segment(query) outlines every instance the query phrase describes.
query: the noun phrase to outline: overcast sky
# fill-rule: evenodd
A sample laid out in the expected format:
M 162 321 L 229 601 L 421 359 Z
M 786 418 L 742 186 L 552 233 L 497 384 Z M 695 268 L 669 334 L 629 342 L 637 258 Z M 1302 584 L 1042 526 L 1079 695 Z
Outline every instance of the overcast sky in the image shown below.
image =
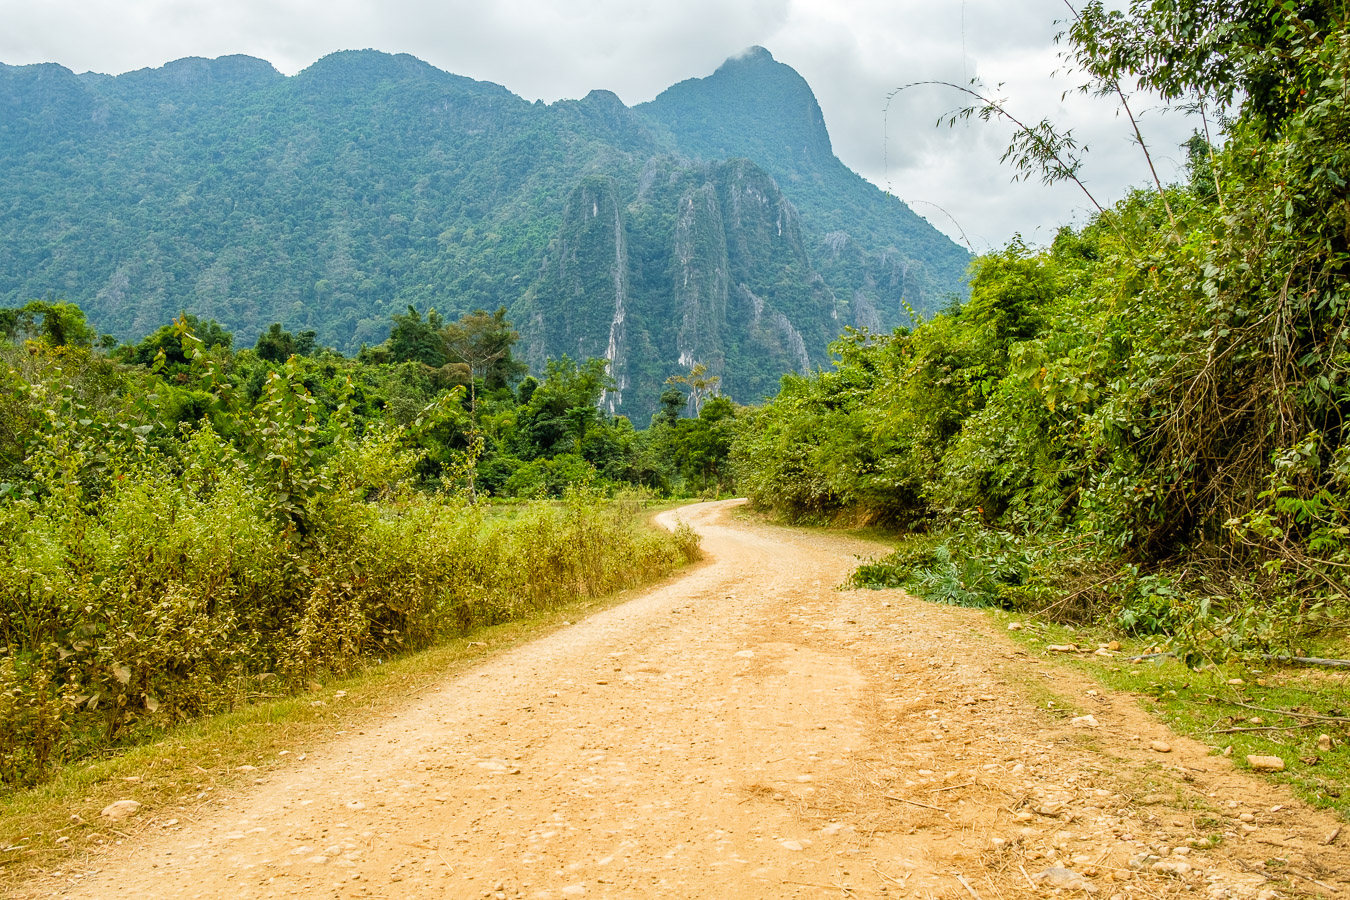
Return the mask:
M 1114 104 L 1105 100 L 1060 96 L 1075 84 L 1071 77 L 1051 77 L 1060 66 L 1053 39 L 1068 11 L 1061 0 L 576 0 L 40 0 L 0 0 L 0 63 L 58 62 L 74 70 L 116 74 L 181 58 L 242 53 L 267 59 L 285 74 L 294 74 L 330 51 L 367 48 L 410 53 L 446 71 L 499 83 L 528 99 L 579 98 L 595 87 L 612 90 L 630 105 L 650 99 L 675 81 L 709 74 L 727 57 L 759 44 L 804 75 L 820 101 L 836 152 L 847 165 L 902 199 L 941 230 L 981 251 L 1001 245 L 1019 231 L 1029 243 L 1046 243 L 1060 224 L 1083 220 L 1088 203 L 1075 186 L 1013 183 L 999 158 L 1010 132 L 1001 123 L 935 128 L 937 116 L 960 105 L 962 96 L 944 87 L 916 87 L 901 93 L 884 116 L 887 94 L 901 85 L 926 80 L 1003 82 L 1000 95 L 1024 122 L 1049 116 L 1089 145 L 1084 180 L 1104 205 L 1148 179 L 1147 166 Z M 1183 155 L 1177 147 L 1193 126 L 1178 113 L 1163 114 L 1140 97 L 1137 108 L 1163 178 L 1175 175 Z

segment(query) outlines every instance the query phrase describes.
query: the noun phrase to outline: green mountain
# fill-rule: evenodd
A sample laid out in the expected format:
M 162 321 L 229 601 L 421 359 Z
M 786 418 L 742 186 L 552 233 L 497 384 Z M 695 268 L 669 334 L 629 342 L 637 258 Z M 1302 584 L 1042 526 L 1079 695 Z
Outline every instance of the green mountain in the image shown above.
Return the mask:
M 384 339 L 393 312 L 434 306 L 445 315 L 505 305 L 522 331 L 531 364 L 562 354 L 610 356 L 620 388 L 608 397 L 613 408 L 645 421 L 667 376 L 703 361 L 737 399 L 754 400 L 773 392 L 779 375 L 823 363 L 826 343 L 848 324 L 885 330 L 907 321 L 902 304 L 929 311 L 963 289 L 967 253 L 836 160 L 811 89 L 796 72 L 755 47 L 703 78 L 683 82 L 633 109 L 607 91 L 553 104 L 530 103 L 504 88 L 443 72 L 410 56 L 363 51 L 335 52 L 292 78 L 251 57 L 192 58 L 115 77 L 75 73 L 55 64 L 0 68 L 0 306 L 51 296 L 78 302 L 98 327 L 125 339 L 140 337 L 183 310 L 220 320 L 246 344 L 275 320 L 346 351 Z

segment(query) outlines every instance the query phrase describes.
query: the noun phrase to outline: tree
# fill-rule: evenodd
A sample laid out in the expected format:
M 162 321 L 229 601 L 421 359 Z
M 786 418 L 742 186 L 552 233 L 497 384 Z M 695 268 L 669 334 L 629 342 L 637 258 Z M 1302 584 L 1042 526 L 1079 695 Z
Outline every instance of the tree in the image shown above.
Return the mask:
M 482 447 L 483 439 L 479 429 L 477 382 L 482 379 L 486 389 L 504 389 L 527 368 L 512 359 L 511 350 L 520 337 L 507 320 L 505 307 L 499 307 L 495 313 L 489 314 L 481 309 L 463 315 L 456 321 L 443 325 L 439 332 L 443 357 L 448 361 L 446 368 L 456 367 L 467 377 L 470 399 L 470 443 Z M 475 469 L 469 471 L 469 492 L 475 497 Z
M 505 387 L 525 370 L 525 366 L 515 361 L 510 354 L 519 337 L 507 319 L 505 307 L 500 307 L 491 315 L 480 309 L 462 316 L 457 321 L 445 324 L 439 331 L 443 357 L 466 368 L 470 387 L 471 414 L 477 416 L 477 382 L 481 377 L 487 390 Z
M 608 373 L 606 360 L 593 358 L 578 364 L 565 355 L 548 361 L 545 378 L 532 393 L 527 404 L 520 412 L 518 428 L 522 442 L 522 456 L 551 456 L 564 452 L 576 452 L 581 449 L 591 429 L 601 423 L 600 399 L 604 391 L 613 387 L 613 379 Z
M 699 413 L 706 398 L 719 394 L 720 376 L 708 374 L 707 366 L 702 363 L 696 363 L 690 370 L 687 375 L 675 375 L 668 378 L 665 383 L 669 385 L 682 384 L 687 386 L 690 390 L 689 402 L 692 404 L 695 415 Z
M 1040 329 L 1044 308 L 1056 294 L 1055 285 L 1047 267 L 1030 253 L 1018 236 L 1004 250 L 991 252 L 972 263 L 971 299 L 961 307 L 959 314 L 973 326 L 976 334 L 992 342 L 995 353 L 1002 355 L 1012 343 L 1028 339 Z
M 35 339 L 54 347 L 60 346 L 91 347 L 98 334 L 87 323 L 84 313 L 77 305 L 62 301 L 40 301 L 34 300 L 20 308 L 0 310 L 0 332 L 10 339 Z
M 393 314 L 393 326 L 389 337 L 384 345 L 392 362 L 416 361 L 438 369 L 446 363 L 444 343 L 439 333 L 445 322 L 433 307 L 424 319 L 415 306 L 409 305 L 407 314 Z
M 1075 63 L 1094 78 L 1121 81 L 1132 77 L 1137 87 L 1169 101 L 1192 98 L 1223 108 L 1236 103 L 1269 134 L 1277 132 L 1289 118 L 1306 105 L 1322 80 L 1310 52 L 1345 27 L 1345 5 L 1326 0 L 1306 2 L 1278 2 L 1255 0 L 1132 0 L 1127 10 L 1108 10 L 1100 0 L 1092 0 L 1076 16 L 1067 34 Z
M 161 352 L 168 367 L 188 366 L 189 361 L 183 352 L 181 334 L 175 324 L 165 324 L 135 344 L 124 344 L 115 351 L 115 356 L 125 362 L 148 367 L 154 365 Z M 182 313 L 181 318 L 188 328 L 202 343 L 203 348 L 208 350 L 219 347 L 227 350 L 232 347 L 233 335 L 214 319 L 204 321 L 189 313 Z
M 313 354 L 317 344 L 317 333 L 312 330 L 303 331 L 295 335 L 283 329 L 280 323 L 272 323 L 267 331 L 260 335 L 254 348 L 259 358 L 270 362 L 281 363 L 293 356 L 308 356 Z
M 674 425 L 679 418 L 681 410 L 687 405 L 687 399 L 684 393 L 673 385 L 669 385 L 661 392 L 660 399 L 661 409 L 654 415 L 654 424 L 663 423 L 667 425 Z

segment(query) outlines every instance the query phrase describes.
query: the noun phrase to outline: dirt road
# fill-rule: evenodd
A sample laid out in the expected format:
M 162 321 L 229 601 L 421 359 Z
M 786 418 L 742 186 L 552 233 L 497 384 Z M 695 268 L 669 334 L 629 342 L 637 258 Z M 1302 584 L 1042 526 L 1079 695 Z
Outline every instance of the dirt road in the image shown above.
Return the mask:
M 897 592 L 837 591 L 859 554 L 877 550 L 855 541 L 744 523 L 729 517 L 730 503 L 713 503 L 662 514 L 690 521 L 702 534 L 711 561 L 658 589 L 494 659 L 409 701 L 405 709 L 309 753 L 307 759 L 189 819 L 176 809 L 150 810 L 131 822 L 132 839 L 91 862 L 94 873 L 31 881 L 24 896 L 121 897 L 466 897 L 956 897 L 983 900 L 1083 889 L 1104 897 L 1275 897 L 1262 867 L 1273 857 L 1284 860 L 1281 892 L 1347 893 L 1350 862 L 1340 844 L 1322 845 L 1336 822 L 1151 722 L 1129 698 L 1109 696 L 1019 650 L 980 614 L 920 603 Z M 1046 710 L 1048 689 L 1091 710 L 1096 724 L 1071 723 Z M 1172 744 L 1166 755 L 1149 749 L 1155 739 Z

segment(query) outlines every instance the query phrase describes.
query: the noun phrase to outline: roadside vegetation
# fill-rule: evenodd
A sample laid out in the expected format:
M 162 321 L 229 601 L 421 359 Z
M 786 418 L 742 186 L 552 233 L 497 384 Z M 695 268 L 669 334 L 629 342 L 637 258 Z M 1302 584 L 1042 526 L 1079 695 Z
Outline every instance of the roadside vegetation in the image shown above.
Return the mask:
M 671 534 L 643 526 L 640 512 L 654 491 L 603 476 L 585 453 L 595 435 L 625 432 L 623 423 L 602 417 L 594 402 L 604 384 L 603 367 L 559 364 L 514 409 L 535 412 L 531 463 L 547 464 L 563 454 L 540 444 L 546 397 L 557 393 L 558 438 L 579 451 L 569 465 L 578 471 L 557 486 L 533 484 L 518 503 L 503 510 L 485 502 L 484 447 L 507 431 L 479 425 L 515 388 L 467 371 L 459 384 L 438 383 L 439 371 L 417 362 L 364 363 L 317 351 L 310 335 L 265 334 L 256 349 L 235 354 L 220 326 L 183 319 L 136 345 L 103 352 L 75 306 L 37 302 L 0 318 L 12 338 L 0 350 L 0 782 L 7 790 L 40 783 L 65 763 L 89 760 L 154 738 L 176 723 L 288 694 L 313 682 L 584 597 L 598 597 L 660 577 L 697 556 L 697 539 L 687 528 Z M 591 382 L 572 396 L 565 392 L 587 371 Z
M 939 602 L 1004 608 L 1068 626 L 1103 625 L 1195 669 L 1225 662 L 1269 671 L 1294 657 L 1350 658 L 1350 444 L 1345 425 L 1350 406 L 1350 209 L 1346 204 L 1350 135 L 1350 30 L 1341 8 L 1323 4 L 1137 3 L 1118 13 L 1094 3 L 1075 14 L 1066 36 L 1067 60 L 1108 103 L 1143 94 L 1205 110 L 1212 133 L 1197 132 L 1187 145 L 1189 180 L 1140 189 L 1040 248 L 1017 241 L 974 262 L 969 300 L 911 328 L 884 335 L 849 331 L 833 347 L 835 367 L 809 376 L 788 376 L 777 399 L 746 417 L 731 452 L 738 486 L 760 508 L 792 521 L 878 523 L 905 534 L 896 553 L 858 569 L 856 584 L 900 586 Z M 1074 142 L 1048 124 L 1018 125 L 1008 157 L 1027 175 L 1077 182 L 1081 169 Z M 1007 120 L 1005 108 L 977 93 L 968 115 Z M 1340 713 L 1327 726 L 1337 742 L 1347 733 Z
M 150 822 L 167 827 L 193 820 L 201 811 L 229 801 L 237 790 L 298 764 L 329 741 L 360 732 L 385 714 L 403 707 L 410 698 L 497 654 L 626 600 L 633 592 L 624 591 L 599 599 L 581 597 L 559 603 L 525 618 L 479 628 L 422 651 L 371 662 L 348 675 L 312 678 L 290 695 L 279 691 L 243 698 L 228 711 L 141 731 L 142 741 L 102 752 L 54 769 L 50 777 L 34 788 L 0 793 L 0 885 L 20 880 L 34 871 L 76 866 L 84 853 L 120 841 L 126 823 L 111 823 L 99 814 L 107 805 L 130 798 L 158 814 Z

